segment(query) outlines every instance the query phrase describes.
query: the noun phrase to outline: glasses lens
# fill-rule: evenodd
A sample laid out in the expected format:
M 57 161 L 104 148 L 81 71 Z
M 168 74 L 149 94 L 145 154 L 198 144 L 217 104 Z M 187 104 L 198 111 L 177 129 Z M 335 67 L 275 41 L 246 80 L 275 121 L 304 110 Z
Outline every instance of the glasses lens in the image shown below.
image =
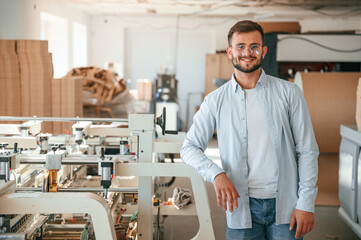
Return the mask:
M 237 52 L 238 50 L 241 54 L 243 56 L 247 55 L 249 49 L 249 53 L 252 55 L 260 55 L 261 53 L 261 46 L 257 44 L 258 45 L 252 45 L 249 47 L 247 47 L 243 45 L 237 46 Z

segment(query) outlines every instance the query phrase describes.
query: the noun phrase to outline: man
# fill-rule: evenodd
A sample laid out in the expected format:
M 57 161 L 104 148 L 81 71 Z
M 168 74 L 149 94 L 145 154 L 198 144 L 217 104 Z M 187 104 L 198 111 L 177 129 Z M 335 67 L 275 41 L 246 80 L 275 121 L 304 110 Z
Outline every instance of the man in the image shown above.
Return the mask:
M 260 68 L 267 50 L 264 41 L 263 29 L 257 23 L 250 21 L 239 21 L 229 30 L 227 53 L 234 67 L 234 73 L 231 80 L 218 89 L 206 96 L 185 139 L 181 152 L 182 160 L 196 169 L 206 181 L 213 182 L 217 196 L 218 207 L 223 205 L 227 218 L 226 239 L 253 239 L 257 240 L 268 239 L 302 239 L 302 236 L 311 231 L 314 223 L 314 202 L 317 194 L 318 150 L 306 102 L 300 89 L 292 83 L 268 75 Z M 217 127 L 217 137 L 223 169 L 206 157 L 204 151 L 215 130 Z

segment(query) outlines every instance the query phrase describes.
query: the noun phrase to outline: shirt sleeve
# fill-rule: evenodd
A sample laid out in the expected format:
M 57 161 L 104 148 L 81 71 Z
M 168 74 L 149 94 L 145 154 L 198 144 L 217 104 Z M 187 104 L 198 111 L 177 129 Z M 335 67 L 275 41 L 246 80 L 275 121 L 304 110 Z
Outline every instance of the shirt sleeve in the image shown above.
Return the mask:
M 214 132 L 216 125 L 216 120 L 209 106 L 209 97 L 206 97 L 201 106 L 199 111 L 195 115 L 193 119 L 193 124 L 188 132 L 185 137 L 185 140 L 180 152 L 182 161 L 185 163 L 190 165 L 195 168 L 205 181 L 213 182 L 214 178 L 221 173 L 225 171 L 207 157 L 204 153 L 208 143 L 212 136 Z
M 309 212 L 314 212 L 315 204 L 315 200 L 317 192 L 318 162 L 319 150 L 315 138 L 311 120 L 307 105 L 304 97 L 298 86 L 294 85 L 295 90 L 292 99 L 290 109 L 290 122 L 295 144 L 296 156 L 298 167 L 299 182 L 298 195 L 298 200 L 296 205 L 296 209 Z

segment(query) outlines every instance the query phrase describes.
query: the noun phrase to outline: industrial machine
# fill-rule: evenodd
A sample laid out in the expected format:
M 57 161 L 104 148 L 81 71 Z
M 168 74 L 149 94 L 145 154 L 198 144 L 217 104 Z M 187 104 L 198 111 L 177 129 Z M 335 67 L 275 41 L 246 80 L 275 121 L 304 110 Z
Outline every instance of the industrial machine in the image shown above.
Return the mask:
M 0 239 L 137 239 L 142 240 L 161 239 L 160 223 L 156 222 L 160 215 L 197 215 L 199 220 L 199 231 L 193 239 L 215 239 L 210 214 L 210 209 L 204 182 L 198 173 L 191 167 L 182 163 L 158 162 L 157 154 L 167 153 L 178 154 L 183 141 L 184 133 L 173 131 L 167 131 L 165 109 L 157 119 L 151 114 L 131 114 L 128 119 L 50 118 L 15 117 L 0 117 L 0 121 L 22 121 L 22 124 L 0 124 Z M 170 204 L 162 204 L 162 199 L 156 199 L 155 182 L 158 176 L 169 177 L 190 177 L 192 186 L 194 202 L 184 210 L 179 210 Z M 63 135 L 46 134 L 41 132 L 41 124 L 47 121 L 55 122 L 64 121 L 73 122 L 73 134 Z M 156 139 L 155 128 L 158 124 L 162 133 Z
M 340 204 L 339 213 L 341 217 L 348 226 L 361 238 L 361 221 L 360 223 L 361 215 L 361 157 L 360 153 L 361 145 L 361 133 L 357 131 L 356 125 L 352 126 L 340 125 L 340 133 L 342 137 L 339 155 L 339 194 Z
M 163 108 L 167 108 L 166 124 L 167 122 L 167 129 L 175 130 L 179 130 L 178 121 L 178 112 L 179 110 L 177 94 L 177 81 L 174 74 L 158 74 L 156 81 L 155 110 L 156 115 L 162 114 Z M 160 131 L 160 129 L 158 126 L 157 130 Z

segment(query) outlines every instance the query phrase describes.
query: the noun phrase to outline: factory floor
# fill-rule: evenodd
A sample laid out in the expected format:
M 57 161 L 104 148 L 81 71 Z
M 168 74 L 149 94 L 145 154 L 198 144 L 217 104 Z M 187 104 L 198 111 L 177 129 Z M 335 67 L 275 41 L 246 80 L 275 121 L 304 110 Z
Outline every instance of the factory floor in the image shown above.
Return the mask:
M 338 213 L 339 204 L 337 191 L 338 187 L 338 159 L 335 155 L 329 154 L 324 154 L 319 159 L 319 177 L 318 184 L 319 190 L 318 199 L 316 199 L 315 222 L 314 229 L 304 237 L 304 240 L 329 240 L 333 239 L 342 240 L 358 240 L 360 239 L 346 224 L 340 217 Z M 164 227 L 163 239 L 178 240 L 190 239 L 196 235 L 199 225 L 197 217 L 193 216 L 169 216 L 160 220 Z M 216 200 L 216 195 L 212 183 L 206 183 L 207 190 L 210 204 L 212 221 L 216 240 L 225 240 L 225 214 L 221 208 L 217 207 Z M 207 156 L 212 159 L 218 164 L 220 164 L 219 155 L 219 151 L 217 147 L 217 141 L 212 139 L 206 151 Z M 190 180 L 186 178 L 177 178 L 173 185 L 168 189 L 164 190 L 167 196 L 171 197 L 174 186 L 191 189 L 190 184 Z M 323 174 L 325 172 L 328 174 Z

